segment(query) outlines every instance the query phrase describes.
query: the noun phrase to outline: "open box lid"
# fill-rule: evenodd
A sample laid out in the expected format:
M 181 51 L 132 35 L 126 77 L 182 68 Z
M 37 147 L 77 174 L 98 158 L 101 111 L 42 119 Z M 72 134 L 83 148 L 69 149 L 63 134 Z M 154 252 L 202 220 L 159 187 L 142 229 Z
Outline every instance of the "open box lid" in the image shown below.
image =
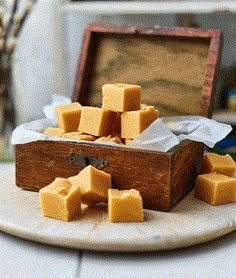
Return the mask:
M 142 86 L 142 103 L 155 106 L 160 112 L 160 116 L 187 115 L 199 115 L 211 117 L 214 94 L 218 67 L 221 54 L 221 31 L 214 29 L 207 30 L 192 28 L 148 28 L 132 26 L 118 26 L 108 25 L 92 24 L 87 26 L 84 35 L 80 58 L 78 66 L 72 100 L 78 101 L 83 105 L 88 105 L 101 107 L 102 99 L 101 86 L 107 83 L 122 83 L 137 84 Z

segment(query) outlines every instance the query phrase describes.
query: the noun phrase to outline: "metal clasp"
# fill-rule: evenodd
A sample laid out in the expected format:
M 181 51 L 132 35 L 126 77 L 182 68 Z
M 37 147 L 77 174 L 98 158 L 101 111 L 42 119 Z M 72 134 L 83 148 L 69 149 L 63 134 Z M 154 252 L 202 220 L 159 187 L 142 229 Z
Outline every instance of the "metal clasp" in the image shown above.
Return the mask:
M 95 157 L 97 156 L 81 153 L 76 153 L 75 150 L 71 149 L 70 148 L 69 154 L 65 156 L 65 160 L 69 162 L 70 164 L 74 164 L 84 168 L 85 167 L 89 165 L 91 165 L 99 169 L 101 169 L 108 165 L 109 163 L 108 161 L 101 157 Z

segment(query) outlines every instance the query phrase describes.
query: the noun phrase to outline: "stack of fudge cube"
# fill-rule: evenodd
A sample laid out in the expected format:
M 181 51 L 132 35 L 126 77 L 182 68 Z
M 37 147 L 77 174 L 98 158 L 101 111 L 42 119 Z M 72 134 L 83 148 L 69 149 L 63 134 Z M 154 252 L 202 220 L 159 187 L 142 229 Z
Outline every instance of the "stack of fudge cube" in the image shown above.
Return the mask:
M 114 84 L 106 84 L 102 86 L 102 92 L 103 96 L 101 108 L 88 106 L 82 106 L 78 103 L 74 103 L 56 106 L 56 112 L 58 123 L 58 128 L 47 128 L 43 133 L 50 136 L 57 136 L 61 137 L 92 141 L 112 141 L 119 144 L 127 144 L 159 117 L 159 111 L 152 106 L 141 105 L 141 86 L 119 83 Z
M 142 198 L 139 191 L 134 189 L 126 190 L 122 190 L 112 189 L 112 179 L 110 174 L 89 165 L 82 170 L 78 175 L 67 178 L 56 178 L 51 184 L 39 190 L 40 203 L 41 211 L 44 216 L 61 220 L 68 221 L 78 217 L 82 213 L 83 213 L 81 205 L 94 206 L 102 202 L 108 202 L 108 218 L 110 222 L 140 222 L 144 221 L 143 206 Z
M 196 182 L 195 193 L 195 197 L 212 205 L 220 205 L 230 203 L 236 201 L 236 179 L 234 176 L 236 172 L 236 164 L 232 157 L 228 154 L 224 155 L 220 155 L 215 153 L 207 153 L 204 157 L 202 167 L 202 174 L 197 176 Z

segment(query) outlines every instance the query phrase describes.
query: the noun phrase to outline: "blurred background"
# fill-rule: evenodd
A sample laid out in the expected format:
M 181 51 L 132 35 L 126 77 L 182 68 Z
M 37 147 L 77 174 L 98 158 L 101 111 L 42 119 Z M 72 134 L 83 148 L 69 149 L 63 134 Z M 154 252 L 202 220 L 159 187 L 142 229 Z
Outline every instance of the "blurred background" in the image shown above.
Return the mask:
M 84 29 L 87 24 L 92 22 L 101 23 L 108 23 L 120 25 L 134 25 L 150 27 L 155 26 L 167 26 L 172 27 L 176 26 L 220 29 L 223 33 L 223 50 L 214 104 L 214 118 L 220 121 L 236 125 L 236 1 L 196 1 L 192 0 L 186 1 L 110 1 L 87 1 L 45 0 L 29 1 L 0 0 L 0 129 L 1 133 L 0 142 L 0 148 L 1 160 L 14 160 L 14 150 L 10 143 L 11 132 L 17 125 L 40 118 L 44 116 L 42 108 L 51 102 L 53 94 L 71 97 L 73 90 L 76 68 L 79 58 Z

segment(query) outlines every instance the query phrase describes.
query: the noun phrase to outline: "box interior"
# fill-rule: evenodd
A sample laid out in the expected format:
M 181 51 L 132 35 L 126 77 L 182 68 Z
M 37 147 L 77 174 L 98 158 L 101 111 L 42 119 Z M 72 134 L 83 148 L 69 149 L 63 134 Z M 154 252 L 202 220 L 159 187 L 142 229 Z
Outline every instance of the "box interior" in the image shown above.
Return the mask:
M 162 116 L 183 115 L 198 115 L 201 104 L 202 96 L 202 89 L 206 77 L 208 56 L 210 42 L 210 38 L 177 37 L 137 34 L 124 34 L 102 33 L 93 33 L 92 42 L 90 46 L 89 53 L 90 67 L 87 69 L 89 73 L 87 80 L 86 96 L 82 97 L 82 104 L 101 107 L 102 95 L 101 88 L 103 84 L 120 82 L 123 83 L 138 84 L 142 86 L 142 103 L 155 106 L 160 112 Z

